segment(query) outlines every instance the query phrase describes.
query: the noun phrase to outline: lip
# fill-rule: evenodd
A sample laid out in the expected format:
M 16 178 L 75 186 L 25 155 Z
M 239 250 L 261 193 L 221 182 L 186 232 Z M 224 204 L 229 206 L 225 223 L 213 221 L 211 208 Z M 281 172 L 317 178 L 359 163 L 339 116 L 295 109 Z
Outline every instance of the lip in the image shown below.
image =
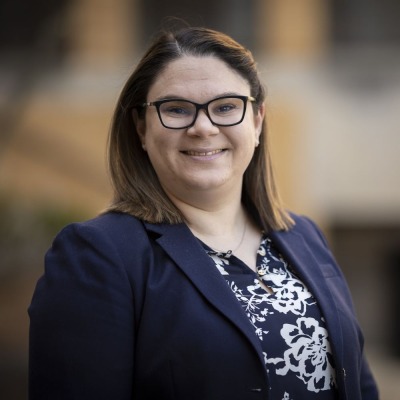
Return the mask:
M 184 151 L 182 152 L 190 156 L 211 156 L 220 153 L 224 151 L 224 149 L 218 149 L 214 150 L 190 150 Z
M 211 149 L 206 149 L 186 150 L 180 152 L 184 154 L 185 155 L 198 160 L 211 160 L 217 158 L 221 155 L 227 150 L 223 148 L 218 148 L 220 149 L 209 150 Z

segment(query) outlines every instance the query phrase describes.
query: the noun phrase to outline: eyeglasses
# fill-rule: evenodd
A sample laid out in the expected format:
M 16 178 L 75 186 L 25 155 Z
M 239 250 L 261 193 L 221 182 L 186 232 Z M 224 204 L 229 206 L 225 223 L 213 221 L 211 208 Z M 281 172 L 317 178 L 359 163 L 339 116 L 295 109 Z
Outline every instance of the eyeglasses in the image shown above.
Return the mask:
M 188 128 L 194 125 L 198 116 L 199 110 L 203 109 L 212 124 L 225 127 L 239 124 L 243 121 L 246 111 L 247 101 L 254 102 L 255 98 L 248 96 L 222 96 L 203 104 L 199 104 L 188 100 L 178 99 L 168 99 L 151 102 L 143 103 L 142 107 L 155 106 L 161 123 L 165 127 L 171 129 L 179 129 Z

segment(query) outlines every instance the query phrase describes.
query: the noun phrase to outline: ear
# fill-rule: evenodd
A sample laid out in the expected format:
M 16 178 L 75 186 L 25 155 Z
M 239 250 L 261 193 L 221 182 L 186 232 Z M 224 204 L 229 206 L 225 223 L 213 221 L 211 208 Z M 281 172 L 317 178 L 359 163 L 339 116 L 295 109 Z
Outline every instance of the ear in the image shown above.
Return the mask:
M 257 146 L 259 142 L 259 138 L 263 127 L 263 124 L 265 116 L 265 105 L 263 102 L 258 108 L 257 114 L 256 112 L 254 116 L 255 132 L 256 136 L 256 140 Z
M 145 135 L 146 129 L 145 118 L 143 118 L 139 117 L 137 109 L 133 109 L 132 112 L 132 116 L 135 127 L 139 137 L 143 147 L 144 145 L 145 147 Z

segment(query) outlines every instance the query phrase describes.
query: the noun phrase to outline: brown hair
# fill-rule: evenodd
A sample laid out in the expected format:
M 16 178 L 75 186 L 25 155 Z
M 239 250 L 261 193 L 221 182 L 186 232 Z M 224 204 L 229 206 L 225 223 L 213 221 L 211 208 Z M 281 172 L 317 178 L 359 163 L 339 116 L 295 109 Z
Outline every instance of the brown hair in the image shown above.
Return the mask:
M 132 116 L 132 110 L 136 109 L 140 117 L 143 117 L 142 103 L 146 102 L 149 89 L 157 77 L 168 63 L 185 55 L 198 56 L 213 56 L 220 59 L 249 82 L 252 96 L 256 99 L 254 107 L 259 107 L 264 101 L 265 91 L 260 81 L 256 65 L 251 52 L 226 35 L 210 29 L 189 27 L 175 32 L 162 32 L 146 52 L 123 88 L 115 110 L 109 137 L 108 152 L 110 173 L 114 188 L 114 199 L 108 210 L 128 213 L 148 222 L 157 223 L 182 223 L 184 219 L 180 211 L 169 199 L 163 190 L 147 155 L 143 149 Z M 281 204 L 276 188 L 267 141 L 266 125 L 264 121 L 259 144 L 247 169 L 244 174 L 242 200 L 247 209 L 264 230 L 272 229 L 277 230 L 287 229 L 294 223 Z

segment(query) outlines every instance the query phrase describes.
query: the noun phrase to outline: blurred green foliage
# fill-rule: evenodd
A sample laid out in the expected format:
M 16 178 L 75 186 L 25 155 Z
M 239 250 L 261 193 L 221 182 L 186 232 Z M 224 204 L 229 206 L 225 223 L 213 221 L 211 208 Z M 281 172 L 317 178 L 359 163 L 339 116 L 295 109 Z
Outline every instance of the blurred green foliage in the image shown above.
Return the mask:
M 41 268 L 45 251 L 49 248 L 54 237 L 60 229 L 71 222 L 80 221 L 88 217 L 81 212 L 74 210 L 57 209 L 53 207 L 44 206 L 40 207 L 31 207 L 3 196 L 0 197 L 0 279 L 4 280 L 7 276 L 21 273 L 23 271 Z

